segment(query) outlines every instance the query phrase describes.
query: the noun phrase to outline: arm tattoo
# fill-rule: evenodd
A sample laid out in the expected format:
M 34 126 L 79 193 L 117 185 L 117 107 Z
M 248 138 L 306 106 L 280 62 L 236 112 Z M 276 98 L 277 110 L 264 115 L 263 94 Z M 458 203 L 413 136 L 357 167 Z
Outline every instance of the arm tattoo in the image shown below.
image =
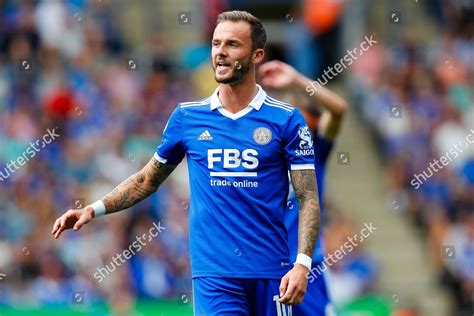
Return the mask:
M 123 210 L 132 206 L 143 200 L 156 191 L 159 187 L 177 166 L 178 165 L 169 165 L 161 163 L 153 157 L 142 170 L 139 171 L 125 180 L 120 184 L 111 192 L 102 199 L 106 208 L 107 214 L 117 212 Z
M 298 200 L 299 206 L 298 241 L 298 253 L 303 253 L 311 257 L 312 257 L 320 229 L 320 209 L 318 195 L 318 191 L 315 174 L 314 170 L 295 170 L 290 172 L 293 186 L 295 194 Z

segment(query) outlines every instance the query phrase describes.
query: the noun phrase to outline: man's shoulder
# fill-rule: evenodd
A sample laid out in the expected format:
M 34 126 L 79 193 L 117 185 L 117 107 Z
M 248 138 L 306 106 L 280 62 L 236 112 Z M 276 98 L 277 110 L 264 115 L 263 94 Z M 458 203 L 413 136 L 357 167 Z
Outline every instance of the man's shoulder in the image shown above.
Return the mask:
M 300 112 L 298 108 L 295 107 L 289 103 L 278 100 L 269 96 L 267 96 L 264 101 L 263 106 L 265 110 L 262 114 L 269 118 L 270 120 L 275 122 L 279 124 L 286 125 L 288 121 L 292 121 L 296 114 Z
M 263 112 L 266 117 L 270 118 L 270 120 L 274 121 L 280 124 L 286 125 L 289 120 L 292 120 L 295 114 L 299 112 L 298 108 L 295 107 L 289 103 L 278 100 L 267 95 L 264 101 L 263 106 L 265 110 Z
M 199 100 L 193 101 L 181 102 L 178 104 L 178 108 L 183 109 L 193 108 L 197 108 L 202 107 L 209 106 L 211 102 L 211 97 L 209 96 L 207 97 Z
M 280 112 L 283 114 L 286 112 L 287 113 L 292 113 L 296 108 L 292 105 L 288 103 L 278 100 L 267 95 L 264 101 L 264 103 L 268 108 L 268 109 L 277 113 Z

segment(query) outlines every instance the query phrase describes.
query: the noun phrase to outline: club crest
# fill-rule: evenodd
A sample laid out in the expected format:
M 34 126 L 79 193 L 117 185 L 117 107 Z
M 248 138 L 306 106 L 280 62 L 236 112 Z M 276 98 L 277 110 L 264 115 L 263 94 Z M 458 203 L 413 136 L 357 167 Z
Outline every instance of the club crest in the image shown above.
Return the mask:
M 256 143 L 261 145 L 265 145 L 269 143 L 271 141 L 272 137 L 272 133 L 268 128 L 262 127 L 256 128 L 253 134 L 253 138 Z

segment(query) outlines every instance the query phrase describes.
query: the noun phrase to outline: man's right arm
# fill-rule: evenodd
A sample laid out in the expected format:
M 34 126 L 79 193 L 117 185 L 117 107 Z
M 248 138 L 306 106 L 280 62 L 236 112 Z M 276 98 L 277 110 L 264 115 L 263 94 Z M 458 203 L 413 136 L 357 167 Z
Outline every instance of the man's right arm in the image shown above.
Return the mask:
M 117 212 L 128 208 L 138 203 L 157 191 L 159 187 L 177 166 L 160 163 L 154 156 L 145 166 L 144 168 L 128 178 L 120 184 L 111 192 L 102 198 L 106 210 L 106 214 Z
M 110 193 L 103 197 L 101 201 L 105 207 L 105 214 L 117 212 L 128 208 L 143 200 L 155 192 L 159 187 L 178 165 L 163 164 L 153 157 L 142 169 L 128 178 L 120 184 Z M 77 209 L 69 210 L 55 221 L 52 232 L 55 238 L 59 237 L 63 231 L 73 228 L 78 230 L 85 224 L 91 221 L 96 215 L 96 211 L 90 204 L 82 209 Z

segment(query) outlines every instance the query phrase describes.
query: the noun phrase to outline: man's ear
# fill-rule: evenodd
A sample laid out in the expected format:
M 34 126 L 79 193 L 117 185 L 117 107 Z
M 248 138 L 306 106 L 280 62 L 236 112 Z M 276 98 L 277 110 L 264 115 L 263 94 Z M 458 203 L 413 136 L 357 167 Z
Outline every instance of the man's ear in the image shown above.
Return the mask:
M 265 53 L 264 49 L 256 49 L 253 54 L 252 63 L 254 64 L 258 64 L 263 60 Z

